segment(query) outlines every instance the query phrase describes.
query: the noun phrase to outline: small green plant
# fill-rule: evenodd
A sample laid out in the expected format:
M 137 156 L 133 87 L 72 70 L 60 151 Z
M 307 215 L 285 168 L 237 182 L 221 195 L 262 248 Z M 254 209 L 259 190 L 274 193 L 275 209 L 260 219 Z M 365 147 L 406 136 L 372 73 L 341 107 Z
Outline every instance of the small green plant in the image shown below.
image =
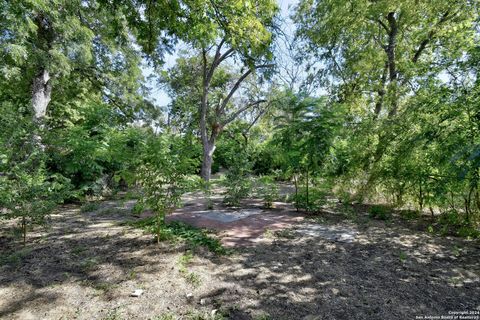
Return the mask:
M 258 185 L 256 189 L 259 198 L 263 199 L 264 203 L 264 207 L 268 209 L 273 207 L 273 202 L 278 199 L 279 195 L 278 194 L 278 187 L 275 182 L 273 177 L 269 176 L 263 176 L 258 179 Z
M 87 258 L 80 263 L 80 269 L 84 272 L 86 272 L 94 270 L 97 266 L 99 262 L 98 261 L 96 258 Z
M 292 230 L 288 229 L 283 229 L 285 230 L 280 230 L 275 232 L 275 236 L 279 238 L 290 239 L 294 239 L 295 237 L 294 231 L 293 233 Z
M 141 214 L 144 210 L 144 204 L 140 201 L 139 201 L 135 203 L 131 210 L 133 215 L 136 216 L 140 216 Z
M 327 192 L 319 188 L 309 187 L 309 189 L 305 188 L 299 188 L 296 194 L 291 198 L 294 202 L 297 209 L 303 209 L 309 212 L 317 212 L 326 204 L 326 200 Z
M 109 311 L 106 316 L 101 319 L 102 320 L 121 320 L 123 319 L 120 314 L 118 308 L 118 307 L 114 309 Z
M 246 176 L 238 176 L 234 173 L 228 173 L 227 178 L 224 182 L 224 186 L 226 189 L 226 191 L 224 199 L 224 203 L 229 206 L 235 206 L 233 207 L 239 206 L 241 201 L 249 196 L 252 185 L 250 179 Z
M 234 155 L 230 155 L 231 159 L 231 162 L 224 181 L 223 180 L 223 185 L 226 189 L 224 200 L 224 203 L 230 206 L 239 206 L 241 201 L 249 196 L 252 188 L 252 180 L 249 175 L 251 169 L 252 163 L 249 161 L 247 153 L 243 150 L 239 150 Z
M 200 277 L 197 273 L 193 272 L 188 272 L 184 274 L 184 276 L 187 283 L 188 283 L 195 288 L 199 287 L 200 286 L 202 282 Z
M 270 320 L 271 318 L 269 314 L 265 313 L 262 313 L 258 315 L 253 318 L 255 320 Z
M 23 259 L 31 253 L 31 249 L 29 248 L 23 248 L 14 252 L 2 254 L 0 256 L 0 266 L 4 265 L 17 266 L 20 264 Z
M 177 241 L 182 240 L 186 242 L 190 247 L 194 248 L 198 246 L 203 246 L 207 248 L 212 252 L 221 255 L 229 253 L 227 249 L 222 246 L 221 241 L 212 236 L 208 230 L 196 228 L 184 223 L 175 221 L 163 226 L 160 232 L 160 239 L 162 240 Z M 150 217 L 139 221 L 125 223 L 128 225 L 139 228 L 151 233 L 157 235 L 156 217 Z
M 412 210 L 402 210 L 400 214 L 401 218 L 405 220 L 415 220 L 419 218 L 420 217 L 420 213 L 418 211 Z
M 100 205 L 98 202 L 92 201 L 90 201 L 85 203 L 81 206 L 80 211 L 84 213 L 93 212 L 99 209 Z
M 399 259 L 402 263 L 406 261 L 407 257 L 406 253 L 404 252 L 400 252 L 399 255 Z
M 384 221 L 390 219 L 391 215 L 389 208 L 384 206 L 378 205 L 372 205 L 369 210 L 369 217 L 373 219 L 379 220 L 383 220 Z
M 168 314 L 162 314 L 164 315 L 157 316 L 151 319 L 152 320 L 176 320 L 178 319 L 175 315 L 171 313 L 166 313 Z
M 272 230 L 266 229 L 263 235 L 263 236 L 268 239 L 273 239 L 274 237 L 274 232 Z
M 84 252 L 88 250 L 88 248 L 84 246 L 80 245 L 75 247 L 71 250 L 71 253 L 75 255 L 79 255 Z
M 437 221 L 437 227 L 441 235 L 455 235 L 461 237 L 473 239 L 480 238 L 480 230 L 476 224 L 474 220 L 468 220 L 456 210 L 450 210 L 445 212 L 440 215 Z
M 165 216 L 171 213 L 177 207 L 181 204 L 181 196 L 186 192 L 191 189 L 196 182 L 189 174 L 193 169 L 196 163 L 189 156 L 190 152 L 189 147 L 183 139 L 173 136 L 165 135 L 158 137 L 154 137 L 148 141 L 141 160 L 141 164 L 137 169 L 137 182 L 141 185 L 143 196 L 139 201 L 145 207 L 147 207 L 155 213 L 155 232 L 158 243 L 163 240 L 165 228 Z

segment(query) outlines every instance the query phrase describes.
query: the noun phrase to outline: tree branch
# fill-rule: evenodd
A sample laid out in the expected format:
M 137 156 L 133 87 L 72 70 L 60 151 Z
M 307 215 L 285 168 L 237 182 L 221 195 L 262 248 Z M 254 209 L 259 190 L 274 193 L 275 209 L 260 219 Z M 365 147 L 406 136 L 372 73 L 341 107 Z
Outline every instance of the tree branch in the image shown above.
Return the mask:
M 240 114 L 244 112 L 250 108 L 256 105 L 263 103 L 268 101 L 264 99 L 261 100 L 258 100 L 254 102 L 250 103 L 245 106 L 241 108 L 235 112 L 229 117 L 224 121 L 222 123 L 222 127 L 225 126 L 237 118 Z
M 234 94 L 238 89 L 243 81 L 252 73 L 253 69 L 267 68 L 272 67 L 275 65 L 273 64 L 265 64 L 256 66 L 252 69 L 248 69 L 237 81 L 234 85 L 227 96 L 222 102 L 221 106 L 220 107 L 220 113 L 223 113 L 228 103 Z
M 433 38 L 435 36 L 436 32 L 436 28 L 437 28 L 444 22 L 449 19 L 449 11 L 446 11 L 442 16 L 438 22 L 434 27 L 428 34 L 426 38 L 421 42 L 417 50 L 416 50 L 412 59 L 412 62 L 415 63 L 417 62 L 422 53 Z

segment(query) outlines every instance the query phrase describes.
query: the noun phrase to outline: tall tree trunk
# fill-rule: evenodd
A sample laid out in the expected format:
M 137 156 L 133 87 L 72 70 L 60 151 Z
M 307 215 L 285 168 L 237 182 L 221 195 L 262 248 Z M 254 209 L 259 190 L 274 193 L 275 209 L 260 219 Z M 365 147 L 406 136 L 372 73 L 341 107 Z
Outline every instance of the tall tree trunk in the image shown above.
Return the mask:
M 41 121 L 45 117 L 47 108 L 50 102 L 51 98 L 52 86 L 50 80 L 50 76 L 49 72 L 45 69 L 41 69 L 39 73 L 35 77 L 33 80 L 32 89 L 32 105 L 34 113 L 34 119 L 37 121 Z
M 203 155 L 201 171 L 201 176 L 204 181 L 209 181 L 211 177 L 211 171 L 213 160 L 213 155 L 215 148 L 215 142 L 213 141 L 207 141 L 203 143 Z
M 388 23 L 389 27 L 388 39 L 388 43 L 385 49 L 387 56 L 390 86 L 391 98 L 391 108 L 388 114 L 389 118 L 395 116 L 397 112 L 398 106 L 398 94 L 397 81 L 398 75 L 396 65 L 396 46 L 397 42 L 398 26 L 397 21 L 395 17 L 395 12 L 390 12 L 387 16 Z
M 38 129 L 33 136 L 33 140 L 34 144 L 38 146 L 41 150 L 45 149 L 40 132 L 43 128 L 44 124 L 44 119 L 46 115 L 48 105 L 51 99 L 52 85 L 50 79 L 50 75 L 48 71 L 43 67 L 38 73 L 33 80 L 32 87 L 32 106 L 34 114 L 33 120 L 36 125 Z

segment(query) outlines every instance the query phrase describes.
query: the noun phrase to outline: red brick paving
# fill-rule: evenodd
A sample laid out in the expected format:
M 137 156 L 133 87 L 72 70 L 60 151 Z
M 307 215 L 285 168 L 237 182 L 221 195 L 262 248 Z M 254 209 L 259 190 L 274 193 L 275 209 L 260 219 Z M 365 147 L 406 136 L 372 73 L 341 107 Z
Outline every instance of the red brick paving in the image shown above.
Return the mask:
M 304 215 L 288 209 L 287 208 L 266 210 L 260 214 L 254 214 L 242 219 L 231 222 L 223 222 L 207 218 L 193 208 L 186 207 L 167 217 L 167 221 L 181 221 L 200 228 L 207 228 L 219 232 L 223 244 L 228 247 L 241 246 L 251 246 L 263 240 L 263 235 L 267 230 L 276 231 L 291 227 L 293 225 L 303 221 Z

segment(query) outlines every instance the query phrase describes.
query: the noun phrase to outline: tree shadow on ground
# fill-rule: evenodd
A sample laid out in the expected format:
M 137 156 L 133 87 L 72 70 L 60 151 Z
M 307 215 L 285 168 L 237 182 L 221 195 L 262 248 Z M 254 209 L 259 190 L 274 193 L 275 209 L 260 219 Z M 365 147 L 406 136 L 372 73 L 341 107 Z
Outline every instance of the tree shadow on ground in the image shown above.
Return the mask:
M 330 241 L 320 237 L 312 238 L 278 239 L 269 244 L 264 243 L 244 250 L 226 265 L 220 266 L 217 276 L 225 282 L 235 285 L 204 296 L 217 305 L 227 305 L 231 307 L 232 317 L 239 312 L 243 315 L 237 319 L 253 319 L 264 312 L 272 319 L 307 319 L 316 316 L 321 319 L 411 319 L 418 315 L 448 315 L 448 311 L 469 310 L 479 310 L 480 282 L 480 251 L 477 242 L 468 242 L 456 239 L 433 238 L 427 235 L 404 232 L 405 230 L 371 227 L 369 232 L 352 244 Z

